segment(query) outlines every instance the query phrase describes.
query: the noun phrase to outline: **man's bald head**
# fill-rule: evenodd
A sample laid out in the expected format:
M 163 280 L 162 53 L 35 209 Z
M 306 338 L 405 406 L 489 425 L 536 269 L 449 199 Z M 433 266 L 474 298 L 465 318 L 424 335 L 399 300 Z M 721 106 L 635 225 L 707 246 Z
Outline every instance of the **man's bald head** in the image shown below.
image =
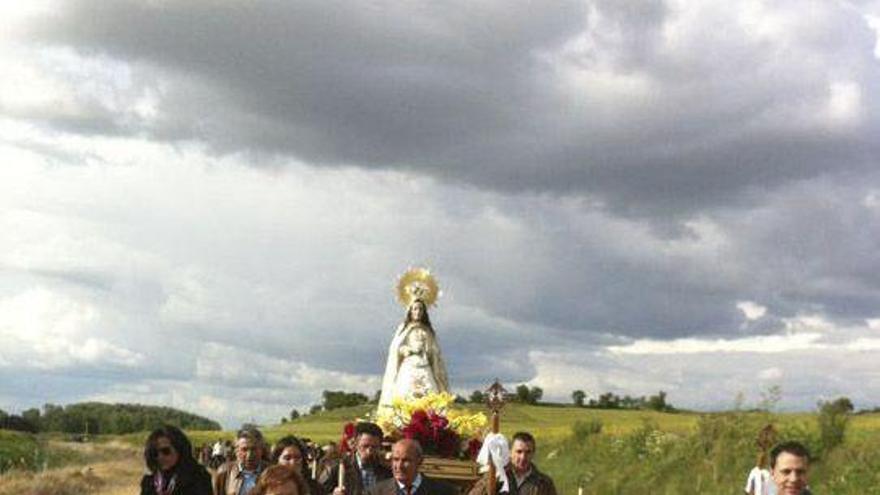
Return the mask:
M 418 441 L 411 439 L 403 439 L 398 441 L 393 445 L 391 462 L 393 475 L 397 481 L 406 486 L 410 486 L 415 479 L 419 471 L 423 456 L 422 448 Z

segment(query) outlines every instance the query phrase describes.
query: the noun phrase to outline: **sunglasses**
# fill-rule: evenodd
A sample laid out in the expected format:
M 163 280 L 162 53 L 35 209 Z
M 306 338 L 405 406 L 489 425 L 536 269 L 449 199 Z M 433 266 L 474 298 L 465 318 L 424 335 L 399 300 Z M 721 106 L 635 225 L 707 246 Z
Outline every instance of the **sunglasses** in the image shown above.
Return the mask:
M 156 457 L 161 456 L 169 456 L 173 454 L 174 453 L 174 449 L 173 448 L 169 446 L 164 446 L 166 447 L 162 447 L 154 449 L 154 453 Z

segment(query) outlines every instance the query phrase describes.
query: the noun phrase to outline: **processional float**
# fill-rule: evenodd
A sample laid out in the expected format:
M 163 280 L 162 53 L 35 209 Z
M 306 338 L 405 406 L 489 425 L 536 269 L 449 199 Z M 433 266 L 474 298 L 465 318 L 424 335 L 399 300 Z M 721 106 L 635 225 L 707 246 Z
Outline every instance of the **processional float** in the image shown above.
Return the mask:
M 475 412 L 455 405 L 456 396 L 451 393 L 444 359 L 427 311 L 435 305 L 441 294 L 437 281 L 427 268 L 411 268 L 399 277 L 395 292 L 397 300 L 405 309 L 404 319 L 394 332 L 389 348 L 377 410 L 367 418 L 381 427 L 388 440 L 395 441 L 404 437 L 419 440 L 425 453 L 421 469 L 426 475 L 453 483 L 465 490 L 481 477 L 481 466 L 489 472 L 489 495 L 495 495 L 498 490 L 497 478 L 504 475 L 504 464 L 510 459 L 506 441 L 499 433 L 499 416 L 504 403 L 505 391 L 497 380 L 485 392 L 486 404 L 491 415 L 491 424 L 483 412 Z M 353 432 L 353 424 L 348 424 L 344 431 Z

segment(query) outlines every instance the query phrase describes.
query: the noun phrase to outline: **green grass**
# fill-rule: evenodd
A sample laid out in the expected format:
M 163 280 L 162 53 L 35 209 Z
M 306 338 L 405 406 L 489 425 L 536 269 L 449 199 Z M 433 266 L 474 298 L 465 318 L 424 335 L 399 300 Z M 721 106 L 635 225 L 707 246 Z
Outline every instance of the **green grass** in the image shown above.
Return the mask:
M 578 421 L 598 417 L 606 424 L 606 431 L 622 434 L 638 428 L 645 420 L 654 421 L 669 431 L 684 432 L 695 425 L 699 415 L 688 413 L 661 413 L 650 411 L 622 411 L 600 410 L 559 406 L 538 406 L 519 404 L 508 404 L 501 412 L 501 431 L 509 436 L 516 431 L 524 430 L 532 432 L 539 440 L 549 441 L 562 439 L 569 434 L 571 425 Z M 262 430 L 270 441 L 288 434 L 294 434 L 322 442 L 339 440 L 344 422 L 364 417 L 373 410 L 374 406 L 359 406 L 350 408 L 345 408 L 308 416 L 283 424 L 266 427 Z M 485 408 L 478 405 L 465 404 L 457 407 L 474 412 L 482 411 L 488 413 Z
M 42 460 L 43 450 L 36 436 L 26 433 L 11 431 L 0 430 L 0 472 L 4 472 L 10 469 L 16 468 L 33 469 Z
M 506 405 L 501 414 L 501 431 L 508 436 L 517 431 L 531 431 L 540 442 L 554 442 L 566 438 L 571 432 L 571 426 L 578 421 L 601 420 L 604 434 L 624 435 L 640 428 L 646 422 L 656 424 L 660 430 L 680 435 L 692 432 L 705 413 L 682 412 L 676 413 L 664 413 L 652 411 L 602 410 L 563 406 L 538 406 L 513 403 Z M 286 435 L 292 434 L 322 443 L 339 440 L 345 422 L 367 417 L 374 409 L 373 405 L 367 405 L 333 410 L 305 416 L 283 424 L 265 425 L 260 428 L 270 443 Z M 870 435 L 880 434 L 880 414 L 853 416 L 850 429 L 852 435 Z M 235 430 L 203 431 L 191 430 L 186 433 L 194 445 L 215 442 L 218 438 L 234 440 Z M 786 425 L 812 425 L 815 421 L 815 413 L 793 413 L 775 415 L 776 421 Z M 142 445 L 145 433 L 133 433 L 116 437 L 138 446 Z M 480 405 L 464 404 L 458 407 L 474 412 L 480 411 L 488 412 Z M 761 413 L 746 413 L 759 418 Z
M 509 404 L 502 412 L 501 431 L 509 436 L 518 429 L 532 432 L 538 440 L 537 464 L 555 479 L 560 493 L 577 493 L 578 486 L 583 486 L 585 494 L 663 494 L 734 493 L 739 491 L 756 457 L 755 436 L 767 422 L 772 422 L 780 433 L 780 439 L 797 439 L 805 442 L 819 457 L 813 465 L 812 485 L 816 492 L 843 495 L 861 493 L 880 494 L 880 414 L 852 415 L 843 444 L 831 450 L 823 448 L 817 426 L 817 415 L 812 413 L 780 414 L 758 413 L 662 413 L 647 411 L 625 411 Z M 311 415 L 283 424 L 263 426 L 263 432 L 270 443 L 290 433 L 320 442 L 338 441 L 344 423 L 368 415 L 372 407 L 360 406 Z M 21 458 L 30 454 L 44 442 L 40 437 L 0 431 L 0 457 Z M 194 445 L 213 442 L 218 438 L 233 439 L 234 431 L 188 431 Z M 122 436 L 100 437 L 96 441 L 120 440 L 135 446 L 142 445 L 146 432 Z M 574 435 L 572 426 L 578 422 L 591 423 L 595 428 L 584 428 Z M 467 410 L 476 411 L 480 407 L 463 405 Z M 75 462 L 74 457 L 62 462 Z

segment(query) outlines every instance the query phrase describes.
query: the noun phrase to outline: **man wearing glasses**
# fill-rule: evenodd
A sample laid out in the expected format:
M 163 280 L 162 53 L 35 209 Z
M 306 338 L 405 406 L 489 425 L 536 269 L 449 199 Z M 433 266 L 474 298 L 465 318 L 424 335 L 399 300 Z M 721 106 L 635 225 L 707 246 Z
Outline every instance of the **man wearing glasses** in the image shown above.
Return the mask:
M 255 485 L 260 474 L 267 465 L 267 461 L 264 459 L 266 450 L 264 441 L 261 432 L 255 428 L 245 428 L 238 432 L 235 448 L 236 459 L 225 464 L 219 468 L 214 478 L 214 495 L 246 495 Z

